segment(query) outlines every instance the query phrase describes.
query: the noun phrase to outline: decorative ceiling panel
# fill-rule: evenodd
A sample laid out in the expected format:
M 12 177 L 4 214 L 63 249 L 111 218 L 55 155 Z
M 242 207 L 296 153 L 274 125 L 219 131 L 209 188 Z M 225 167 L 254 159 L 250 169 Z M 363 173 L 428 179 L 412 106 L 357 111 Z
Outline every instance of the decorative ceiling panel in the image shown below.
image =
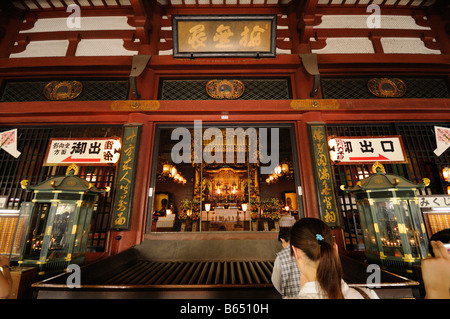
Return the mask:
M 379 5 L 383 7 L 406 8 L 411 7 L 409 8 L 424 7 L 429 6 L 435 3 L 438 0 L 318 0 L 318 6 L 322 7 L 326 6 L 335 7 L 363 6 L 367 6 L 372 4 Z
M 82 8 L 101 8 L 130 7 L 131 5 L 130 0 L 14 0 L 12 2 L 14 6 L 20 9 L 25 10 L 42 10 L 61 9 L 73 4 L 80 6 Z
M 12 0 L 14 6 L 22 10 L 29 11 L 51 10 L 58 9 L 63 9 L 72 4 L 78 5 L 82 8 L 123 8 L 132 7 L 132 0 Z M 174 6 L 172 7 L 207 6 L 231 6 L 229 7 L 267 6 L 286 5 L 297 0 L 146 0 L 149 1 L 155 1 L 160 5 L 166 7 Z M 366 7 L 372 4 L 380 5 L 381 7 L 404 8 L 413 8 L 426 7 L 433 4 L 438 0 L 318 0 L 317 7 Z

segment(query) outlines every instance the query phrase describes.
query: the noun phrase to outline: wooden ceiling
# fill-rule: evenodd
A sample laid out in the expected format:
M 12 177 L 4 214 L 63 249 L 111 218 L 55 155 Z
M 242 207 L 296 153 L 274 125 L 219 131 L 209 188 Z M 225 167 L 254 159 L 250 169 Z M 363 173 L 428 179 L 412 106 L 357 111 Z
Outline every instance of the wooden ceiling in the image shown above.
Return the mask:
M 12 0 L 13 5 L 20 9 L 25 10 L 41 10 L 62 9 L 72 4 L 78 5 L 82 8 L 110 8 L 126 6 L 131 6 L 130 0 Z
M 12 4 L 17 8 L 24 11 L 31 11 L 64 10 L 70 5 L 78 5 L 81 9 L 85 8 L 98 9 L 129 8 L 139 6 L 144 2 L 156 1 L 160 6 L 182 8 L 182 7 L 203 6 L 238 7 L 273 6 L 287 5 L 294 1 L 305 2 L 305 0 L 13 0 Z M 316 5 L 319 7 L 366 7 L 371 4 L 376 4 L 382 7 L 397 8 L 423 8 L 433 4 L 438 0 L 309 0 L 310 4 Z

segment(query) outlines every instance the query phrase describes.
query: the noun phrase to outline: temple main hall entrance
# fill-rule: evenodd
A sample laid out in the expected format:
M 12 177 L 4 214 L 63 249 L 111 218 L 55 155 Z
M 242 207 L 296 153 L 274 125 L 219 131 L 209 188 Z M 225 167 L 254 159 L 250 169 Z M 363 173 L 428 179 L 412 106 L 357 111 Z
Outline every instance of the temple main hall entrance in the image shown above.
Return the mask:
M 181 125 L 159 125 L 156 129 L 150 196 L 147 232 L 253 232 L 276 231 L 281 227 L 290 226 L 303 215 L 301 195 L 300 179 L 298 169 L 297 148 L 293 124 L 230 124 L 226 125 L 210 124 L 195 121 L 191 124 Z

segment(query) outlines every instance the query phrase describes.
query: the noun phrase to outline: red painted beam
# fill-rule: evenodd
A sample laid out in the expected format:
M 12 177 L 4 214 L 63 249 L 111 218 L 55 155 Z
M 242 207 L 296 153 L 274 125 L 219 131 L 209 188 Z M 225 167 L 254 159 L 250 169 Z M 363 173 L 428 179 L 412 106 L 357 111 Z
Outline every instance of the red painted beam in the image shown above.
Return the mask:
M 291 108 L 291 100 L 271 100 L 263 101 L 259 100 L 223 101 L 210 100 L 202 101 L 159 101 L 160 107 L 158 111 L 138 112 L 112 111 L 111 107 L 112 101 L 69 101 L 51 102 L 47 101 L 37 102 L 2 102 L 0 110 L 0 123 L 22 122 L 51 123 L 59 122 L 63 123 L 110 122 L 119 123 L 128 117 L 128 114 L 148 114 L 155 121 L 185 121 L 189 122 L 195 119 L 201 119 L 220 122 L 245 121 L 288 121 L 298 119 L 303 115 L 313 112 L 319 114 L 328 121 L 362 121 L 417 120 L 450 120 L 450 99 L 362 99 L 360 100 L 339 100 L 339 109 L 324 110 L 316 109 L 295 110 Z M 221 115 L 227 115 L 228 119 L 224 120 Z

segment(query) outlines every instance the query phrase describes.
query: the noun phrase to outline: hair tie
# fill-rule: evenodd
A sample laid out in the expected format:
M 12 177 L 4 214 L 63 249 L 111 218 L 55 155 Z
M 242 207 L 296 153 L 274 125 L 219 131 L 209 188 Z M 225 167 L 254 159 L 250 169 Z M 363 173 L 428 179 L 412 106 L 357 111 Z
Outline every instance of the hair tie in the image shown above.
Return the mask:
M 319 242 L 324 240 L 323 236 L 320 234 L 316 234 L 316 240 L 320 241 Z

